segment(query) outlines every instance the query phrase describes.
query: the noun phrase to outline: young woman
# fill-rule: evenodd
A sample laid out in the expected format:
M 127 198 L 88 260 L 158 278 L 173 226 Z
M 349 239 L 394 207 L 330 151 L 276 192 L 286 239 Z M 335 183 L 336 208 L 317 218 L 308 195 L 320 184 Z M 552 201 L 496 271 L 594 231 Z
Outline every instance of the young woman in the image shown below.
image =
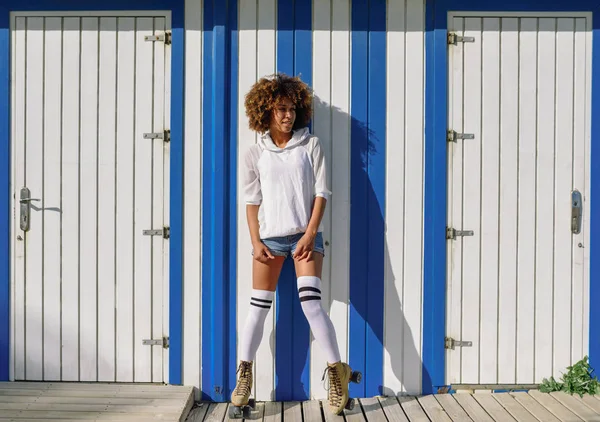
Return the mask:
M 231 401 L 234 406 L 244 406 L 248 403 L 253 379 L 253 362 L 263 335 L 264 322 L 270 310 L 282 266 L 286 257 L 290 254 L 294 260 L 299 300 L 315 339 L 327 356 L 328 365 L 325 369 L 329 380 L 329 408 L 334 413 L 339 415 L 348 404 L 348 382 L 360 382 L 360 373 L 353 373 L 350 367 L 341 361 L 333 324 L 321 305 L 321 275 L 324 252 L 322 234 L 322 218 L 330 192 L 327 187 L 325 158 L 318 138 L 310 134 L 307 127 L 312 115 L 312 94 L 308 86 L 298 78 L 279 74 L 272 77 L 263 78 L 252 87 L 245 99 L 246 112 L 251 129 L 261 134 L 259 142 L 251 146 L 245 155 L 242 169 L 247 218 L 253 249 L 253 285 L 249 312 L 241 337 L 241 348 L 238 383 L 232 394 Z

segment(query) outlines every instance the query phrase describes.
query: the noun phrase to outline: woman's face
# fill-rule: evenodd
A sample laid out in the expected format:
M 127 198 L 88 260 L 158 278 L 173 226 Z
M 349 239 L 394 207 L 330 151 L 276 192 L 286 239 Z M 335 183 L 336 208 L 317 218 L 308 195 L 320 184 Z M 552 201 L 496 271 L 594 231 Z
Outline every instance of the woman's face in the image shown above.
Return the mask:
M 280 132 L 287 133 L 291 132 L 294 125 L 295 120 L 296 116 L 296 111 L 295 106 L 289 98 L 283 98 L 279 100 L 279 101 L 273 111 L 271 120 L 270 125 L 272 131 L 275 130 Z

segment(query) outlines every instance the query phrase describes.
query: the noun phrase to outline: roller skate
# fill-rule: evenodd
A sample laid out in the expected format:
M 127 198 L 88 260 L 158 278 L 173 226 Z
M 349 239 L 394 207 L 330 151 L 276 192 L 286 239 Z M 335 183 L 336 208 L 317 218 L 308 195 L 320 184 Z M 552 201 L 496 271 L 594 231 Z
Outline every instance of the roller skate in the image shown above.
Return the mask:
M 231 395 L 231 401 L 232 405 L 229 409 L 229 415 L 231 419 L 242 418 L 250 419 L 251 409 L 254 410 L 256 406 L 255 400 L 249 398 L 253 382 L 253 375 L 252 371 L 253 367 L 253 362 L 241 361 L 237 371 L 239 375 L 237 384 Z
M 339 362 L 333 364 L 329 364 L 325 370 L 323 376 L 323 381 L 327 373 L 329 379 L 328 398 L 330 411 L 334 414 L 339 415 L 343 412 L 344 409 L 351 410 L 354 408 L 355 403 L 355 399 L 349 397 L 348 386 L 349 382 L 360 383 L 362 376 L 361 372 L 354 371 L 353 372 L 349 365 Z

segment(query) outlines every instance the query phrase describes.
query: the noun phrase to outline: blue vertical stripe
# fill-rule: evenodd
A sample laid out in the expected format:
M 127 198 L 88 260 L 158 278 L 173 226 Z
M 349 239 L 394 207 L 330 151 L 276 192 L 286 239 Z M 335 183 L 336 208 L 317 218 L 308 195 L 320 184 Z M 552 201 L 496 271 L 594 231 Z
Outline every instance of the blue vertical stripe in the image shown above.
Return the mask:
M 426 47 L 425 128 L 425 165 L 424 188 L 424 258 L 422 372 L 422 394 L 430 394 L 436 392 L 436 387 L 445 384 L 445 351 L 444 347 L 446 306 L 446 242 L 445 238 L 447 169 L 446 162 L 446 111 L 447 105 L 446 84 L 447 64 L 445 16 L 443 22 L 443 27 L 434 26 L 442 23 L 435 21 L 435 8 L 433 2 L 426 2 Z
M 169 278 L 169 375 L 168 383 L 173 384 L 182 384 L 183 340 L 182 332 L 183 318 L 183 188 L 183 168 L 184 100 L 184 42 L 183 13 L 180 13 L 174 21 L 172 33 L 171 101 L 170 182 L 170 237 L 169 251 L 170 255 Z
M 0 5 L 0 62 L 5 64 L 0 66 L 0 199 L 1 203 L 0 208 L 0 381 L 8 381 L 10 374 L 9 368 L 10 362 L 10 326 L 11 322 L 10 307 L 10 271 L 11 267 L 10 240 L 11 208 L 10 204 L 11 164 L 11 152 L 10 135 L 11 131 L 10 120 L 10 65 L 10 49 L 9 16 L 8 12 Z
M 301 308 L 296 287 L 296 276 L 292 259 L 287 258 L 278 282 L 276 306 L 276 339 L 275 400 L 305 400 L 309 398 L 310 384 L 310 328 Z M 277 71 L 292 75 L 300 75 L 303 81 L 312 86 L 312 1 L 278 0 L 277 9 Z
M 382 0 L 352 0 L 351 125 L 351 206 L 350 237 L 350 305 L 349 362 L 352 369 L 363 371 L 363 383 L 358 385 L 350 384 L 350 396 L 365 397 L 382 394 L 383 378 L 384 306 L 384 259 L 386 146 L 386 2 Z
M 596 9 L 593 18 L 594 27 L 593 32 L 592 73 L 592 100 L 591 119 L 592 123 L 590 168 L 591 174 L 590 199 L 590 277 L 589 354 L 589 363 L 596 371 L 596 375 L 600 370 L 600 261 L 594 258 L 600 255 L 600 127 L 600 10 Z
M 231 243 L 231 222 L 236 216 L 231 214 L 232 209 L 231 198 L 236 195 L 229 191 L 236 186 L 231 171 L 232 144 L 237 143 L 235 121 L 237 114 L 231 115 L 232 106 L 231 100 L 238 90 L 231 90 L 231 56 L 238 53 L 231 51 L 231 37 L 238 19 L 232 20 L 237 14 L 237 1 L 210 2 L 206 1 L 204 7 L 204 55 L 203 104 L 203 190 L 202 223 L 203 238 L 202 247 L 203 256 L 202 281 L 202 395 L 205 400 L 227 401 L 236 378 L 230 379 L 235 372 L 235 343 L 230 343 L 235 334 L 235 308 L 230 306 L 235 300 L 235 273 L 231 273 L 232 265 L 231 254 L 236 245 Z

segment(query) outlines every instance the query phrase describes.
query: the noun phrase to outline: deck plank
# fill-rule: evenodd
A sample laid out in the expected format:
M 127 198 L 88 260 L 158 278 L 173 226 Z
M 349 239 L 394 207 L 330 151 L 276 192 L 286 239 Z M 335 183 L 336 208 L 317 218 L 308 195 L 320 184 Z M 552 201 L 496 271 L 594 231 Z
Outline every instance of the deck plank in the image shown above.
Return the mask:
M 554 415 L 551 411 L 547 409 L 532 397 L 526 392 L 513 392 L 509 394 L 511 394 L 515 399 L 518 402 L 540 421 L 547 422 L 561 422 L 561 420 Z
M 326 422 L 337 422 L 344 421 L 344 415 L 334 415 L 329 409 L 327 400 L 324 400 L 320 402 L 323 409 L 323 415 Z
M 417 398 L 419 402 L 432 422 L 453 422 L 448 415 L 444 410 L 440 404 L 433 395 L 428 395 Z
M 477 422 L 494 422 L 494 420 L 485 410 L 474 398 L 472 394 L 458 393 L 453 395 L 455 399 L 472 419 Z
M 520 422 L 538 422 L 537 418 L 534 416 L 524 407 L 509 393 L 495 393 L 491 395 L 513 416 L 513 418 Z
M 370 398 L 360 399 L 360 406 L 361 406 L 366 419 L 369 422 L 387 422 L 385 414 L 379 401 L 377 397 Z
M 469 416 L 461 406 L 456 400 L 452 394 L 436 394 L 434 397 L 439 403 L 448 415 L 453 422 L 472 422 L 472 420 Z
M 283 419 L 287 422 L 302 422 L 302 402 L 292 401 L 294 402 L 285 402 L 283 405 Z
M 581 422 L 582 419 L 577 416 L 561 403 L 549 394 L 541 392 L 537 390 L 530 390 L 528 394 L 537 401 L 563 422 Z
M 389 397 L 383 397 L 379 398 L 380 404 L 389 422 L 409 422 L 409 421 L 397 398 L 394 396 Z
M 206 403 L 201 403 L 191 409 L 187 417 L 186 422 L 203 422 L 205 417 L 208 410 L 209 405 Z
M 323 417 L 321 411 L 321 403 L 317 400 L 311 400 L 307 401 L 304 401 L 302 404 L 303 417 L 304 421 L 322 421 Z
M 263 422 L 278 422 L 282 421 L 282 416 L 283 408 L 281 402 L 266 402 L 265 404 Z
M 585 395 L 582 397 L 576 394 L 572 396 L 575 397 L 577 401 L 578 400 L 586 404 L 587 406 L 600 415 L 600 401 L 595 399 L 594 397 L 589 395 Z
M 401 406 L 404 411 L 410 422 L 430 422 L 430 420 L 419 403 L 416 397 L 399 397 L 398 400 Z
M 228 403 L 211 403 L 208 408 L 208 410 L 205 418 L 205 422 L 222 422 L 224 419 L 228 409 Z
M 585 421 L 600 421 L 600 416 L 583 403 L 579 401 L 572 396 L 564 392 L 560 391 L 561 392 L 553 392 L 549 394 L 560 402 L 579 417 Z
M 497 400 L 492 397 L 492 394 L 487 394 L 483 393 L 481 394 L 474 394 L 473 396 L 475 399 L 490 416 L 497 422 L 514 422 L 515 420 L 498 402 Z

